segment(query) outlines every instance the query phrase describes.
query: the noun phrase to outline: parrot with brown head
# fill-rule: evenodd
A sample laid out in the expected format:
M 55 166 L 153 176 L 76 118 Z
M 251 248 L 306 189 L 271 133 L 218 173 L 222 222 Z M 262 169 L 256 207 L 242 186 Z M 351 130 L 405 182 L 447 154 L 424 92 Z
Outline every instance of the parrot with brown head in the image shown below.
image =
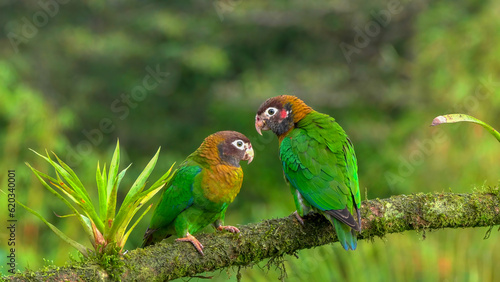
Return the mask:
M 218 231 L 225 230 L 235 233 L 239 232 L 238 228 L 224 225 L 225 214 L 228 206 L 238 194 L 242 184 L 243 172 L 239 162 L 244 160 L 250 163 L 254 157 L 254 151 L 248 138 L 239 132 L 231 131 L 221 131 L 207 137 L 198 149 L 190 155 L 186 159 L 180 166 L 170 182 L 166 186 L 159 203 L 155 209 L 150 225 L 144 236 L 143 247 L 153 244 L 173 235 L 177 235 L 177 241 L 184 241 L 191 242 L 198 252 L 203 255 L 203 246 L 193 235 L 211 223 Z
M 357 169 L 357 162 L 353 146 L 342 127 L 330 116 L 317 112 L 295 96 L 283 95 L 268 99 L 259 107 L 255 119 L 255 126 L 258 133 L 262 135 L 262 131 L 269 130 L 276 134 L 279 140 L 279 153 L 285 178 L 291 189 L 297 210 L 295 214 L 298 220 L 303 224 L 302 217 L 310 211 L 316 211 L 325 216 L 333 225 L 340 243 L 347 250 L 353 250 L 357 248 L 356 232 L 361 232 L 361 219 L 359 210 L 361 203 Z

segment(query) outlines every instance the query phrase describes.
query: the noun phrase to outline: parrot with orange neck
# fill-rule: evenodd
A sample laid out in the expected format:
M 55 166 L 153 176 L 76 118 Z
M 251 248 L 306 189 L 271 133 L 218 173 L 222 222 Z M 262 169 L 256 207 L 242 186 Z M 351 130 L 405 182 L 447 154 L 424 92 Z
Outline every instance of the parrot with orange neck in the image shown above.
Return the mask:
M 175 234 L 179 238 L 175 240 L 190 242 L 202 256 L 203 254 L 203 246 L 193 235 L 211 223 L 218 231 L 225 230 L 238 234 L 239 229 L 233 226 L 224 226 L 225 213 L 228 206 L 239 193 L 244 175 L 239 162 L 243 160 L 250 162 L 254 159 L 254 152 L 248 138 L 239 132 L 231 131 L 221 131 L 207 137 L 198 149 L 186 158 L 168 184 L 153 214 L 150 225 L 144 236 L 143 247 L 156 243 Z
M 299 222 L 303 224 L 302 217 L 310 211 L 315 211 L 320 213 L 328 219 L 334 227 L 339 241 L 345 250 L 355 250 L 357 246 L 356 233 L 361 231 L 360 203 L 361 203 L 355 152 L 352 144 L 342 127 L 330 116 L 317 112 L 295 96 L 283 95 L 268 99 L 258 109 L 255 120 L 255 126 L 258 133 L 262 135 L 261 131 L 270 130 L 278 136 L 279 142 L 279 154 L 285 178 L 291 189 L 297 210 L 295 214 Z

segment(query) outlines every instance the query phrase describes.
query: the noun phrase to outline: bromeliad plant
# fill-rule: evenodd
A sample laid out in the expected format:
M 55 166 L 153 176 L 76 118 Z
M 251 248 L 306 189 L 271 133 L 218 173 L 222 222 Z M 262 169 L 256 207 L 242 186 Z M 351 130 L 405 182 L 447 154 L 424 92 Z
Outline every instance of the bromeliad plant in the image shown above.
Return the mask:
M 121 206 L 117 212 L 117 194 L 119 186 L 127 170 L 130 166 L 119 172 L 120 153 L 118 141 L 107 174 L 105 164 L 101 172 L 99 162 L 97 166 L 96 177 L 99 200 L 98 207 L 94 206 L 85 187 L 72 169 L 53 153 L 57 162 L 53 160 L 47 151 L 45 156 L 31 150 L 36 154 L 44 159 L 54 167 L 56 176 L 55 178 L 37 170 L 27 163 L 28 167 L 33 171 L 44 187 L 61 200 L 72 210 L 73 214 L 61 217 L 76 216 L 93 245 L 95 254 L 117 254 L 121 252 L 131 232 L 153 205 L 149 205 L 139 218 L 127 229 L 134 216 L 144 204 L 150 200 L 170 179 L 173 175 L 172 170 L 173 166 L 159 179 L 147 189 L 145 189 L 147 180 L 155 166 L 160 149 L 156 153 L 129 190 Z M 84 256 L 88 257 L 92 251 L 69 237 L 35 211 L 20 203 L 18 203 L 39 218 L 62 239 L 80 251 Z
M 478 119 L 468 115 L 464 114 L 449 114 L 445 115 L 442 115 L 435 118 L 432 122 L 431 126 L 439 125 L 442 124 L 447 123 L 468 122 L 475 123 L 480 125 L 483 127 L 490 133 L 500 142 L 500 135 L 498 131 L 488 124 Z

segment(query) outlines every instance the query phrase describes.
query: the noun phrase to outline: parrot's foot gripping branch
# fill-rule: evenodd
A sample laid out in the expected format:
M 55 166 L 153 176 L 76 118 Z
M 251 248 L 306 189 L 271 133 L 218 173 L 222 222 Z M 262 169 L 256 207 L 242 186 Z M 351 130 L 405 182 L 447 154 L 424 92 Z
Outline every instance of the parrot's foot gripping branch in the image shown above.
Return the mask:
M 217 227 L 217 230 L 221 231 L 224 230 L 234 233 L 239 233 L 240 231 L 237 227 L 231 226 L 223 226 L 221 225 Z
M 299 223 L 303 226 L 304 226 L 304 222 L 303 218 L 299 215 L 297 211 L 296 210 L 293 214 L 296 218 Z
M 187 242 L 191 242 L 198 252 L 202 255 L 204 255 L 203 250 L 204 247 L 203 246 L 195 237 L 188 233 L 187 232 L 187 236 L 183 238 L 179 238 L 175 240 L 178 241 Z

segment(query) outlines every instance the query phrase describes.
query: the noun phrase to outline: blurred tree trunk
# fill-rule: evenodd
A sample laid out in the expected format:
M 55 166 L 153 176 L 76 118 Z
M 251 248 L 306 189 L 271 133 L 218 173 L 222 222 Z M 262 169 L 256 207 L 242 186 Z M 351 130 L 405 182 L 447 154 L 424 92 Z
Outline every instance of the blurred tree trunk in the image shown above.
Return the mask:
M 129 281 L 166 280 L 190 276 L 231 266 L 242 266 L 258 262 L 267 258 L 275 258 L 278 264 L 282 256 L 295 254 L 298 250 L 310 248 L 336 242 L 337 238 L 329 222 L 317 213 L 304 216 L 305 226 L 301 226 L 292 215 L 288 217 L 268 220 L 240 227 L 241 233 L 237 234 L 223 233 L 201 234 L 196 236 L 205 247 L 205 256 L 199 255 L 189 243 L 162 243 L 143 249 L 137 249 L 130 252 L 123 257 L 121 265 L 116 265 L 112 269 L 118 279 L 114 279 L 105 270 L 95 263 L 86 263 L 69 265 L 52 270 L 45 270 L 34 273 L 27 272 L 9 277 L 13 281 L 31 280 L 56 281 L 76 280 L 95 281 L 105 281 L 118 280 Z M 445 193 L 416 194 L 394 196 L 387 199 L 376 199 L 363 202 L 361 210 L 363 231 L 357 239 L 371 239 L 378 236 L 410 230 L 423 231 L 444 228 L 463 228 L 500 225 L 500 198 L 496 189 L 490 191 L 467 194 Z

